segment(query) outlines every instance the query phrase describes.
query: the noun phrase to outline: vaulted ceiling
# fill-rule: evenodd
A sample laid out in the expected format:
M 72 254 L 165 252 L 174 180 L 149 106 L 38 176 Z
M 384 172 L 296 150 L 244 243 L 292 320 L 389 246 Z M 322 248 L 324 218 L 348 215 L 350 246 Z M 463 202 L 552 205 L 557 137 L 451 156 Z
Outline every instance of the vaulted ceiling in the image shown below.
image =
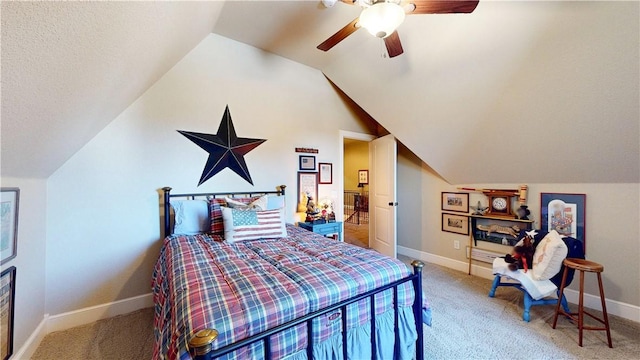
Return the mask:
M 640 183 L 640 14 L 638 2 L 482 1 L 472 14 L 409 15 L 398 30 L 405 54 L 390 59 L 386 57 L 383 42 L 360 29 L 326 53 L 315 49 L 318 44 L 358 16 L 360 7 L 339 2 L 330 8 L 314 1 L 118 2 L 2 2 L 2 110 L 2 176 L 46 178 L 126 108 L 208 34 L 213 32 L 318 69 L 449 183 Z

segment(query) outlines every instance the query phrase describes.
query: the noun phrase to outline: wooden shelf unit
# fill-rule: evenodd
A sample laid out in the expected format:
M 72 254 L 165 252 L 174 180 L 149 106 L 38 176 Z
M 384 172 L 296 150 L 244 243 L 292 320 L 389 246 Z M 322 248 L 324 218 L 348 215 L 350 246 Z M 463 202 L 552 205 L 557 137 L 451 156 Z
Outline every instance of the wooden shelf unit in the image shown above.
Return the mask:
M 469 251 L 468 274 L 471 274 L 473 246 L 477 247 L 477 241 L 484 241 L 507 246 L 514 246 L 519 239 L 518 236 L 520 230 L 531 230 L 533 225 L 533 220 L 528 220 L 516 219 L 515 217 L 495 216 L 470 215 L 470 220 Z M 515 225 L 519 229 L 514 229 Z

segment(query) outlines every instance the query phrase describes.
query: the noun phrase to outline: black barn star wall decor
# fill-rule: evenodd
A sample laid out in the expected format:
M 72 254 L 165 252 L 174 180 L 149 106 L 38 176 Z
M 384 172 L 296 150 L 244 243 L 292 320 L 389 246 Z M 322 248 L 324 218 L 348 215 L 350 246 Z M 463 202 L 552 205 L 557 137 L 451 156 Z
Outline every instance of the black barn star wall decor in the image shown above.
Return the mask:
M 224 169 L 229 168 L 251 184 L 253 185 L 244 157 L 249 152 L 267 140 L 264 139 L 241 138 L 237 137 L 232 121 L 229 109 L 227 105 L 221 122 L 219 126 L 217 134 L 209 134 L 190 132 L 178 130 L 177 131 L 209 153 L 209 156 L 199 182 L 198 187 L 212 177 Z

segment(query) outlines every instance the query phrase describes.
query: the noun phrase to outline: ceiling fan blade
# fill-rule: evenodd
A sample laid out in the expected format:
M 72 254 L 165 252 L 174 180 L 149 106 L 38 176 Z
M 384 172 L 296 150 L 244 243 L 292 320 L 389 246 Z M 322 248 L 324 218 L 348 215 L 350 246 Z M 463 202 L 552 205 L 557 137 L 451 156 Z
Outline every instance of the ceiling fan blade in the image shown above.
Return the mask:
M 327 51 L 343 40 L 348 36 L 360 28 L 357 25 L 359 18 L 356 18 L 348 24 L 326 40 L 316 47 L 320 50 Z
M 412 12 L 409 8 L 406 14 L 434 14 L 457 13 L 470 13 L 474 11 L 480 1 L 478 0 L 463 1 L 463 0 L 458 1 L 454 0 L 411 0 L 410 3 L 415 7 Z
M 398 34 L 396 30 L 392 34 L 385 38 L 384 39 L 385 44 L 388 52 L 389 57 L 392 58 L 396 56 L 400 55 L 404 52 L 403 51 L 402 45 Z

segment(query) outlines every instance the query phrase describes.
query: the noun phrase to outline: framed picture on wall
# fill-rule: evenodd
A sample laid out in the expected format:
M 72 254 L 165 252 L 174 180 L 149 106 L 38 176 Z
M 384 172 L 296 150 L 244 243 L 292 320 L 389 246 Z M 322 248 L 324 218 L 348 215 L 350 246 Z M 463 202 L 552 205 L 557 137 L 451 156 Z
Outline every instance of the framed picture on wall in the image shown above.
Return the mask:
M 305 155 L 300 155 L 299 158 L 299 170 L 302 171 L 315 171 L 316 169 L 316 160 L 315 156 Z
M 318 164 L 319 168 L 319 184 L 332 184 L 332 164 L 330 163 L 320 163 Z
M 586 200 L 586 194 L 548 193 L 541 193 L 540 220 L 542 229 L 546 231 L 556 230 L 562 236 L 567 236 L 575 238 L 583 242 L 585 252 L 586 254 L 586 236 L 585 232 L 586 224 L 585 214 Z
M 461 212 L 468 213 L 469 211 L 469 193 L 446 192 L 442 192 L 441 207 L 442 210 L 447 211 Z
M 368 170 L 359 170 L 358 173 L 358 182 L 361 184 L 368 184 Z
M 13 266 L 3 271 L 0 275 L 0 330 L 1 337 L 0 340 L 0 359 L 5 360 L 9 359 L 13 352 L 13 340 L 15 297 L 15 285 L 16 267 Z
M 306 206 L 307 201 L 310 195 L 317 203 L 318 191 L 318 174 L 315 172 L 298 172 L 298 204 Z
M 467 216 L 455 214 L 446 213 L 442 213 L 442 231 L 454 233 L 464 235 L 469 235 L 469 217 Z
M 0 209 L 1 222 L 0 227 L 0 265 L 5 263 L 17 256 L 17 233 L 18 229 L 19 199 L 19 188 L 1 188 Z

